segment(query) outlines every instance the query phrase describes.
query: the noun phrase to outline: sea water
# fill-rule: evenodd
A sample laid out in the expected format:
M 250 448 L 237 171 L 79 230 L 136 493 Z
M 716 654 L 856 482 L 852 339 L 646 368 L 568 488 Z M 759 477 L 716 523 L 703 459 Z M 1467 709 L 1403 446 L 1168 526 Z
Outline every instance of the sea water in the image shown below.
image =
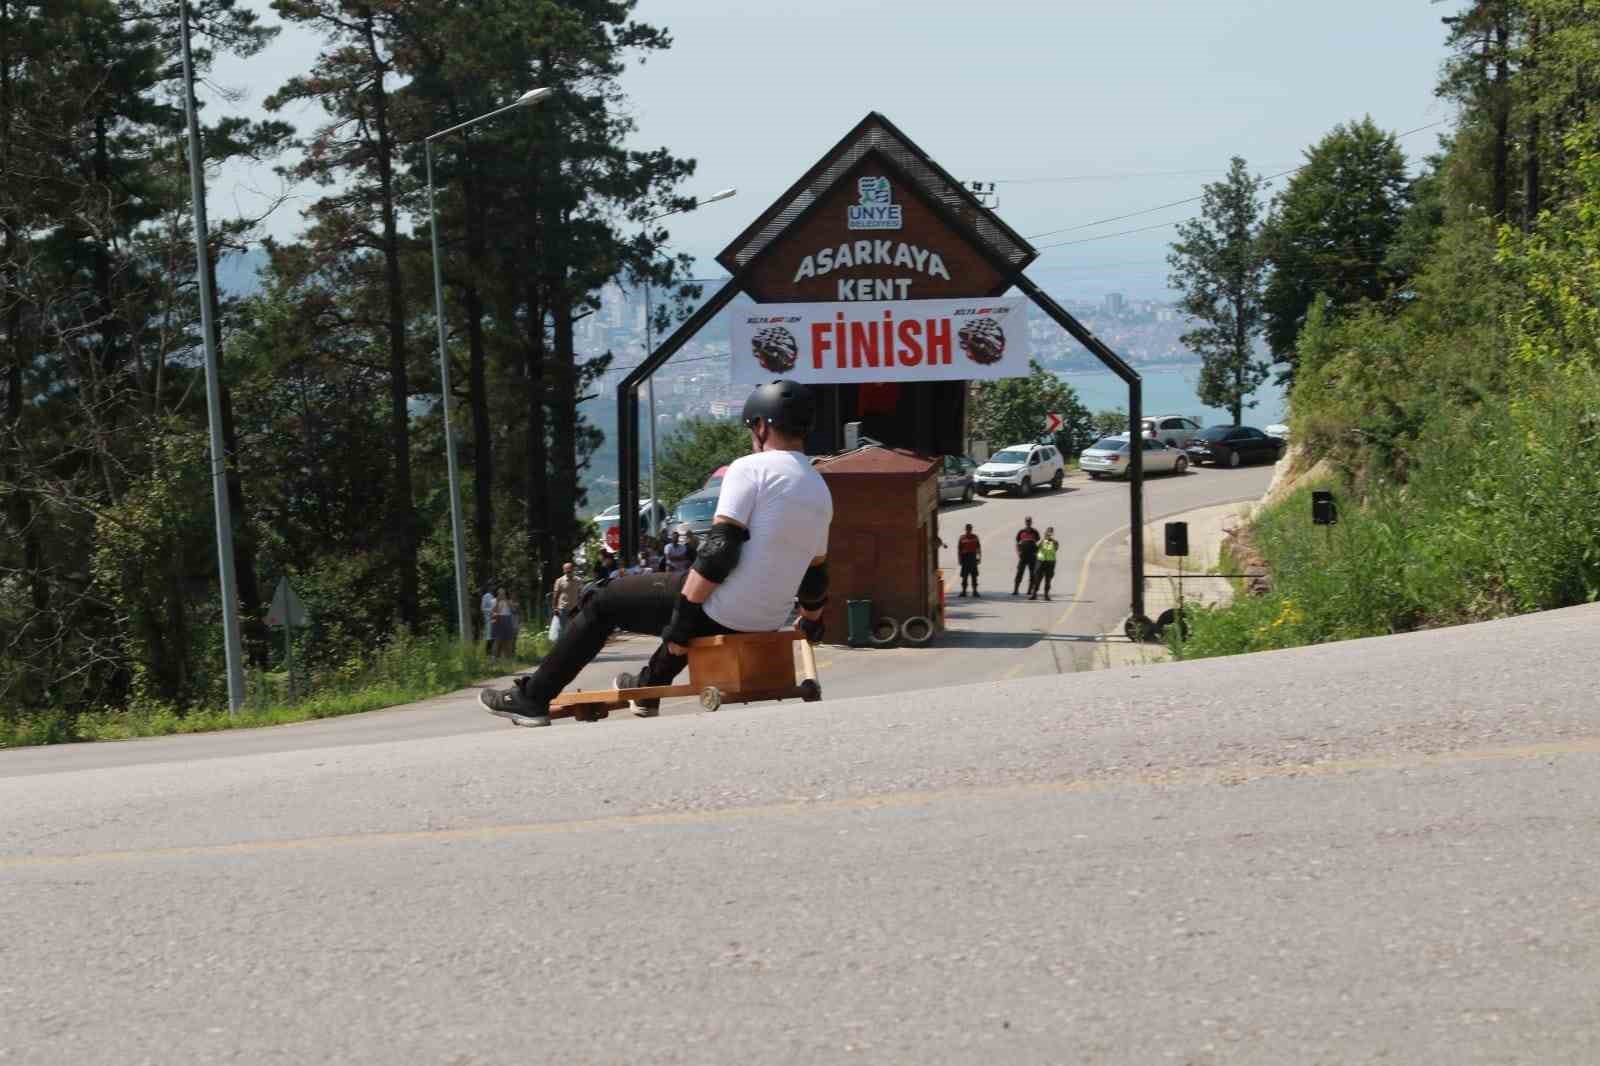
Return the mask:
M 1207 407 L 1200 403 L 1197 393 L 1200 366 L 1142 369 L 1142 407 L 1145 415 L 1181 415 L 1194 418 L 1203 425 L 1231 424 L 1233 418 L 1227 410 Z M 1126 410 L 1128 403 L 1127 384 L 1108 370 L 1057 374 L 1061 380 L 1073 388 L 1081 402 L 1092 412 L 1115 409 Z M 1270 376 L 1250 398 L 1257 406 L 1243 410 L 1242 422 L 1260 428 L 1285 421 L 1287 409 L 1283 388 Z

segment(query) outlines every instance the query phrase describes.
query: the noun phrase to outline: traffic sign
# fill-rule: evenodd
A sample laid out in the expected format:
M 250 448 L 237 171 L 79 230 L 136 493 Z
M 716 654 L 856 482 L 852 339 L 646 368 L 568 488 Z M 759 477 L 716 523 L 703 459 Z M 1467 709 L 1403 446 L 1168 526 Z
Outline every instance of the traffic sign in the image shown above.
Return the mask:
M 308 625 L 308 617 L 304 606 L 289 584 L 286 577 L 281 577 L 277 585 L 271 606 L 266 617 L 266 625 L 274 627 L 287 625 L 291 627 Z
M 1064 419 L 1061 414 L 1054 412 L 1050 412 L 1045 415 L 1045 423 L 1044 432 L 1051 434 L 1059 432 L 1064 428 Z

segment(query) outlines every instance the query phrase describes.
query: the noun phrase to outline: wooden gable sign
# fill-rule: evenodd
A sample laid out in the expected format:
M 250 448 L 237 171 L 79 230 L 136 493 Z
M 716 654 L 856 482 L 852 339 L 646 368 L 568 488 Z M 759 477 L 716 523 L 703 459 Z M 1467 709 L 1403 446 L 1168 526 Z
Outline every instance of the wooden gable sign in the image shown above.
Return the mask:
M 717 257 L 752 298 L 764 303 L 982 298 L 1000 296 L 1038 253 L 886 119 L 875 111 L 867 116 Z

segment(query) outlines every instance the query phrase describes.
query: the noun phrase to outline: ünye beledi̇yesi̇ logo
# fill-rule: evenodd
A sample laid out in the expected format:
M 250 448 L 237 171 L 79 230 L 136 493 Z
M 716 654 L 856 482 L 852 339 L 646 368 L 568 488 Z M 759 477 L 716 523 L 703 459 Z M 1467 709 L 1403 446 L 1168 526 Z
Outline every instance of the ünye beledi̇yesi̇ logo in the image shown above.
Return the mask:
M 880 176 L 863 176 L 857 179 L 859 202 L 848 207 L 848 227 L 852 230 L 898 230 L 902 228 L 902 207 L 892 203 L 892 188 L 888 178 Z

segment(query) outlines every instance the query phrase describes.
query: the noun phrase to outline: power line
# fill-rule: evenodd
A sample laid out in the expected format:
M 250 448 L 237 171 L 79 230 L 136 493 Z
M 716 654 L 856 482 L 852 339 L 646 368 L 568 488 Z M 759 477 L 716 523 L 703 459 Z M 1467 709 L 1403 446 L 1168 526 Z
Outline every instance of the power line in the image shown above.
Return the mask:
M 1031 240 L 1111 223 L 1200 201 L 1205 197 L 1203 193 L 1195 196 L 1137 211 L 1071 226 L 1029 235 L 1026 239 Z M 1262 184 L 1267 184 L 1303 169 L 1310 164 L 1302 164 L 1273 174 L 1261 179 Z M 1395 135 L 1396 140 L 1445 124 L 1449 120 L 1439 120 Z M 1108 237 L 1142 232 L 1146 229 L 1161 228 L 1157 225 L 1108 235 Z M 1048 248 L 1083 242 L 1070 241 L 1044 246 Z M 1190 219 L 1181 219 L 1164 225 L 1174 225 Z M 1089 240 L 1097 240 L 1102 238 L 1089 238 Z
M 1069 183 L 1110 180 L 1126 180 L 1161 177 L 1205 175 L 1215 175 L 1222 172 L 1214 169 L 1201 169 L 1152 172 L 1139 172 L 1120 174 L 1099 174 L 1011 179 L 995 179 L 995 184 L 1024 184 Z

